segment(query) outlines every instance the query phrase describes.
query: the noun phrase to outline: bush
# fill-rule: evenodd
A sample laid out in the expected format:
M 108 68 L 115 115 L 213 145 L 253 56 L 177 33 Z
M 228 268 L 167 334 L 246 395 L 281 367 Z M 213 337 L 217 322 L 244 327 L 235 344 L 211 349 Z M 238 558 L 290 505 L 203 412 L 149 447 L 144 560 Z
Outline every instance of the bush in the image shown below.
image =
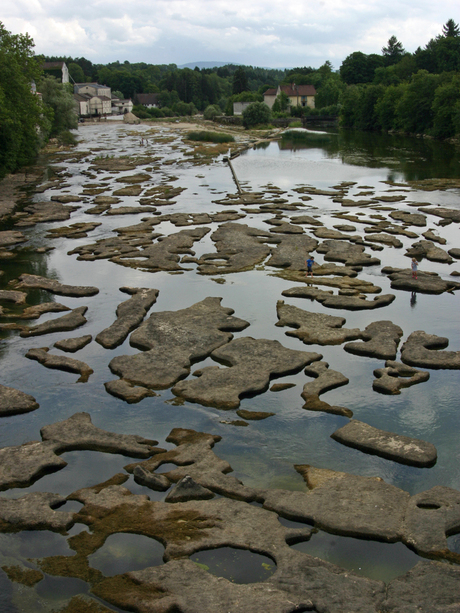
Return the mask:
M 65 130 L 58 135 L 58 141 L 64 145 L 75 145 L 77 144 L 77 140 L 75 136 L 71 131 Z
M 214 105 L 210 105 L 205 108 L 203 116 L 204 115 L 204 120 L 212 120 L 217 116 L 221 115 L 222 111 L 221 110 L 218 106 Z
M 134 107 L 133 105 L 132 113 L 137 117 L 140 119 L 147 119 L 151 117 L 143 105 L 135 105 Z
M 271 111 L 269 107 L 263 102 L 253 102 L 242 112 L 243 124 L 246 129 L 253 127 L 260 124 L 269 124 L 271 120 Z
M 218 143 L 234 142 L 234 137 L 230 135 L 216 132 L 206 131 L 196 131 L 194 132 L 190 132 L 186 135 L 188 140 L 209 142 Z
M 165 116 L 164 111 L 165 110 L 156 107 L 152 107 L 148 109 L 147 110 L 147 111 L 150 117 L 155 118 L 160 118 Z

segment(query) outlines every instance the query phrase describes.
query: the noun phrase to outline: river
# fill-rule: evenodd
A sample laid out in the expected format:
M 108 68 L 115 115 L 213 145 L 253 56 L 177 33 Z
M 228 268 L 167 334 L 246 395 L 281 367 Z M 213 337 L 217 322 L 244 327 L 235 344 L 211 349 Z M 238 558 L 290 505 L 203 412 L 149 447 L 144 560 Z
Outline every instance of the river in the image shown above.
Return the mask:
M 111 235 L 115 228 L 139 223 L 146 214 L 114 216 L 84 214 L 90 199 L 71 215 L 70 221 L 40 224 L 24 231 L 29 242 L 17 249 L 15 259 L 2 263 L 1 288 L 24 272 L 55 278 L 73 285 L 95 285 L 101 290 L 96 297 L 59 299 L 68 307 L 89 306 L 86 326 L 66 336 L 90 334 L 94 337 L 114 320 L 116 306 L 127 297 L 118 290 L 123 286 L 155 288 L 160 292 L 152 311 L 181 310 L 209 296 L 217 296 L 251 326 L 234 336 L 277 340 L 290 349 L 321 352 L 329 366 L 349 377 L 349 384 L 320 396 L 327 403 L 351 408 L 354 418 L 381 429 L 429 441 L 437 447 L 438 459 L 432 468 L 414 468 L 344 446 L 333 440 L 331 434 L 349 421 L 343 416 L 303 410 L 300 393 L 307 378 L 303 372 L 280 379 L 296 385 L 277 393 L 267 392 L 242 400 L 240 409 L 273 412 L 274 416 L 239 428 L 226 422 L 238 419 L 234 413 L 187 402 L 177 404 L 170 389 L 132 405 L 108 394 L 103 385 L 114 378 L 107 364 L 116 356 L 137 354 L 128 340 L 112 351 L 92 342 L 75 355 L 94 370 L 87 383 L 77 383 L 75 374 L 48 369 L 24 356 L 30 347 L 50 346 L 64 334 L 53 334 L 38 338 L 22 338 L 15 332 L 3 332 L 0 344 L 1 383 L 33 395 L 41 406 L 37 411 L 0 419 L 0 448 L 40 439 L 40 428 L 86 410 L 96 426 L 115 432 L 137 434 L 160 441 L 159 447 L 172 448 L 165 440 L 172 428 L 179 427 L 221 435 L 215 454 L 231 463 L 234 475 L 249 487 L 305 490 L 305 482 L 292 466 L 301 463 L 364 476 L 377 476 L 413 495 L 439 484 L 460 490 L 458 370 L 431 370 L 428 382 L 405 389 L 397 396 L 380 395 L 372 390 L 373 370 L 384 366 L 383 361 L 345 353 L 342 346 L 306 346 L 277 324 L 276 303 L 293 283 L 273 275 L 279 270 L 265 264 L 248 271 L 220 276 L 222 282 L 197 273 L 196 264 L 186 264 L 184 274 L 154 273 L 117 265 L 107 260 L 80 261 L 68 251 Z M 304 144 L 273 141 L 246 151 L 232 162 L 244 190 L 259 191 L 276 186 L 290 203 L 299 202 L 298 188 L 306 185 L 325 191 L 342 182 L 353 182 L 348 197 L 352 198 L 365 188 L 376 196 L 388 194 L 389 183 L 436 178 L 460 178 L 459 155 L 453 146 L 429 140 L 351 133 L 333 133 Z M 79 128 L 77 151 L 91 153 L 73 161 L 66 160 L 65 186 L 34 196 L 45 201 L 57 193 L 80 194 L 87 183 L 91 163 L 97 156 L 155 154 L 159 164 L 147 167 L 153 184 L 170 183 L 187 189 L 175 198 L 176 204 L 162 207 L 160 212 L 213 213 L 224 208 L 214 202 L 237 190 L 228 167 L 221 159 L 203 167 L 189 162 L 179 133 L 164 126 L 151 136 L 148 126 L 96 125 Z M 383 264 L 365 268 L 358 276 L 397 296 L 392 305 L 373 311 L 346 311 L 326 309 L 319 302 L 284 298 L 288 302 L 306 310 L 346 317 L 346 328 L 363 328 L 375 320 L 390 320 L 404 329 L 403 341 L 416 329 L 448 338 L 450 350 L 460 350 L 459 293 L 419 294 L 390 289 L 390 279 L 381 272 L 382 265 L 407 268 L 410 260 L 403 254 L 415 240 L 401 235 L 402 249 L 386 246 L 375 254 Z M 388 544 L 337 536 L 320 531 L 297 548 L 375 579 L 389 580 L 410 569 L 422 558 L 400 543 Z M 37 491 L 66 495 L 111 478 L 127 464 L 126 456 L 88 451 L 73 451 L 62 455 L 68 464 L 65 469 L 45 476 L 27 488 L 13 488 L 0 493 L 6 499 Z M 68 598 L 89 589 L 82 580 L 47 577 L 34 588 L 18 588 L 0 570 L 1 611 L 43 611 L 63 606 Z M 29 559 L 61 553 L 71 555 L 65 536 L 44 532 L 0 533 L 0 567 L 17 563 L 35 568 Z M 389 205 L 398 210 L 417 212 L 414 203 L 432 203 L 460 210 L 460 189 L 428 191 L 412 189 L 405 200 Z M 317 216 L 329 228 L 344 222 L 333 216 L 344 208 L 327 196 L 316 195 L 292 216 L 304 213 Z M 86 239 L 49 238 L 45 233 L 51 228 L 94 220 L 102 223 Z M 426 225 L 446 239 L 445 250 L 458 246 L 458 223 L 439 227 L 439 218 L 429 216 Z M 241 222 L 266 231 L 271 214 L 249 213 Z M 420 267 L 447 278 L 456 266 L 422 260 Z M 131 477 L 127 484 L 133 493 L 148 494 L 152 500 L 164 500 L 165 494 L 140 486 Z M 197 257 L 215 250 L 209 233 L 193 247 Z M 139 568 L 128 548 L 143 549 L 138 543 L 124 544 L 115 551 L 114 558 L 127 557 Z M 50 300 L 46 291 L 29 292 L 28 304 Z M 115 182 L 118 175 L 103 174 L 107 194 L 120 185 Z M 166 220 L 154 229 L 166 235 L 180 230 Z M 460 554 L 460 536 L 450 536 L 449 547 Z M 137 206 L 136 196 L 125 196 L 120 205 Z M 192 370 L 216 364 L 209 358 L 194 365 Z M 69 501 L 61 510 L 78 510 L 82 505 Z M 53 246 L 46 254 L 36 252 L 37 247 Z M 77 534 L 84 526 L 76 523 L 69 534 Z M 43 314 L 40 323 L 61 315 Z M 149 136 L 149 143 L 141 147 L 140 136 Z M 207 224 L 214 232 L 218 223 Z

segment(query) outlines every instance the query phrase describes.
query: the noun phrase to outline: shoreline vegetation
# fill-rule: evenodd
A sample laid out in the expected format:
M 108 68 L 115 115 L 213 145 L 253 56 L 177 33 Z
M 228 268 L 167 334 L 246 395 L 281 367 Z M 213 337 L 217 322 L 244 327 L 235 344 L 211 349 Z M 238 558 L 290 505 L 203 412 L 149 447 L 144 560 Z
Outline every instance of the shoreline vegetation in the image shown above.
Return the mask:
M 245 128 L 254 128 L 259 124 L 270 126 L 272 120 L 312 118 L 321 116 L 336 117 L 341 127 L 369 131 L 380 131 L 456 140 L 460 130 L 460 27 L 450 18 L 440 34 L 412 53 L 407 52 L 394 35 L 380 52 L 367 55 L 359 51 L 351 53 L 336 71 L 328 60 L 318 69 L 306 66 L 280 70 L 230 64 L 216 68 L 178 68 L 175 64 L 155 65 L 145 63 L 113 62 L 106 65 L 94 64 L 85 58 L 37 56 L 33 51 L 34 43 L 28 34 L 12 34 L 0 23 L 0 99 L 2 110 L 0 121 L 0 178 L 34 163 L 40 151 L 50 138 L 58 137 L 66 144 L 72 144 L 74 137 L 71 131 L 77 124 L 71 85 L 59 83 L 59 73 L 43 75 L 43 61 L 65 61 L 74 82 L 97 82 L 108 85 L 117 95 L 135 100 L 138 92 L 155 94 L 158 106 L 147 108 L 136 103 L 132 112 L 141 120 L 157 120 L 203 114 L 204 119 L 215 120 L 222 116 L 233 116 L 233 102 L 251 102 L 241 117 Z M 263 109 L 264 91 L 293 83 L 300 85 L 312 85 L 316 88 L 315 108 L 291 106 L 285 93 L 281 92 L 271 109 Z

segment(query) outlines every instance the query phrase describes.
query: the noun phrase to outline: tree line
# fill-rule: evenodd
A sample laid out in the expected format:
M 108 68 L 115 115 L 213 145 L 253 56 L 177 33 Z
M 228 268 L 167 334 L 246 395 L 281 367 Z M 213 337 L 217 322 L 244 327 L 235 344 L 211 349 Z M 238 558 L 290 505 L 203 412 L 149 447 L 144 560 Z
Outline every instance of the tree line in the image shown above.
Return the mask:
M 137 93 L 156 93 L 161 108 L 147 109 L 139 106 L 135 111 L 143 118 L 191 114 L 202 111 L 208 119 L 222 113 L 233 114 L 233 101 L 263 102 L 263 92 L 283 84 L 312 84 L 316 89 L 315 109 L 288 107 L 286 97 L 280 96 L 275 103 L 272 116 L 285 116 L 307 114 L 338 115 L 342 126 L 349 128 L 407 132 L 447 138 L 460 133 L 460 28 L 451 18 L 443 27 L 441 33 L 413 53 L 405 51 L 402 43 L 393 35 L 378 54 L 351 53 L 336 71 L 328 60 L 319 68 L 307 66 L 281 70 L 231 64 L 214 68 L 178 68 L 176 64 L 121 63 L 95 64 L 85 58 L 35 56 L 34 43 L 28 35 L 15 35 L 0 26 L 0 177 L 34 160 L 40 147 L 46 139 L 76 126 L 76 117 L 73 111 L 72 86 L 64 86 L 51 77 L 44 77 L 41 67 L 44 61 L 66 61 L 73 82 L 97 82 L 108 86 L 120 97 L 133 99 Z M 41 94 L 41 99 L 33 90 L 33 83 Z
M 33 53 L 34 43 L 28 35 L 15 35 L 8 31 L 0 21 L 0 178 L 22 167 L 34 162 L 41 147 L 49 137 L 59 135 L 63 138 L 66 131 L 77 126 L 77 118 L 74 111 L 72 93 L 54 78 L 44 76 L 42 68 L 43 61 Z M 72 139 L 68 132 L 67 139 Z

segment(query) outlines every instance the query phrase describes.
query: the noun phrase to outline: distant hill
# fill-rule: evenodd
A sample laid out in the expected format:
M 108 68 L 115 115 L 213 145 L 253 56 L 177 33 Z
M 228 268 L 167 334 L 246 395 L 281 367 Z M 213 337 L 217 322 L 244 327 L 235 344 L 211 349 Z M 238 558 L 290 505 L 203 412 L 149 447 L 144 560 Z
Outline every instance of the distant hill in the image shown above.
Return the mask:
M 185 64 L 178 66 L 179 69 L 188 68 L 192 69 L 192 70 L 196 67 L 201 68 L 199 69 L 206 68 L 216 68 L 231 64 L 239 66 L 241 64 L 234 62 L 223 62 L 204 61 L 200 62 L 193 62 Z

